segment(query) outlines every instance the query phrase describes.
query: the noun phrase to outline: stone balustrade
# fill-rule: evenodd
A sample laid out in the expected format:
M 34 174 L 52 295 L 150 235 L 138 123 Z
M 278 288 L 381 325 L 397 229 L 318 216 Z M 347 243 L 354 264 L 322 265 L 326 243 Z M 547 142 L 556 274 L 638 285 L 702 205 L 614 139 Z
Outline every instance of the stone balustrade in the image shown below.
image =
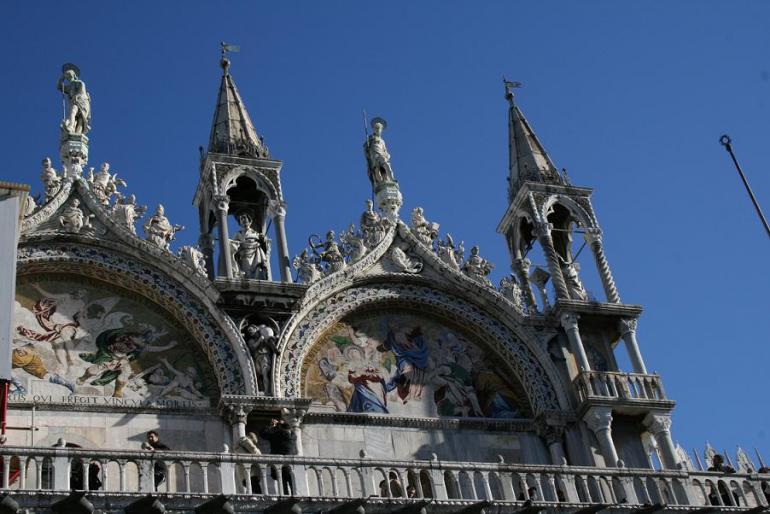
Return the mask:
M 585 401 L 593 399 L 616 399 L 628 401 L 657 402 L 661 401 L 668 402 L 660 377 L 656 375 L 618 372 L 584 371 L 579 374 L 573 382 L 580 401 Z
M 337 500 L 384 498 L 391 502 L 428 499 L 434 504 L 487 501 L 502 505 L 516 505 L 529 500 L 559 511 L 563 507 L 579 505 L 627 505 L 660 504 L 672 506 L 697 506 L 718 505 L 738 509 L 766 506 L 770 492 L 770 475 L 742 474 L 637 469 L 432 461 L 385 461 L 368 458 L 354 459 L 337 459 L 231 453 L 212 453 L 94 450 L 57 448 L 2 447 L 2 490 L 17 498 L 38 493 L 82 489 L 96 495 L 111 493 L 145 495 L 150 492 L 164 494 L 167 499 L 192 494 L 223 494 L 240 498 L 258 496 L 272 497 L 325 498 Z

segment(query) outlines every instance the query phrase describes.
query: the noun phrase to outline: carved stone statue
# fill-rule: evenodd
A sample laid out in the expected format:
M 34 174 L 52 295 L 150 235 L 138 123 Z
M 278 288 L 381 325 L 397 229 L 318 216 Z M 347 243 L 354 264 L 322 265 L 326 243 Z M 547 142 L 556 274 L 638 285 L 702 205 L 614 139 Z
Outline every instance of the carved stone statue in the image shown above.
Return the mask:
M 62 74 L 57 83 L 57 89 L 62 92 L 67 101 L 67 110 L 66 117 L 62 123 L 62 129 L 69 134 L 79 134 L 84 135 L 88 133 L 91 127 L 91 99 L 84 82 L 78 78 L 79 70 L 74 64 L 65 64 L 62 68 Z
M 515 276 L 511 274 L 511 275 L 501 278 L 499 286 L 500 292 L 514 304 L 518 310 L 522 311 L 524 309 L 523 300 L 523 292 Z
M 438 257 L 452 268 L 459 271 L 464 259 L 464 244 L 462 241 L 456 248 L 451 234 L 447 233 L 445 240 L 438 240 L 436 250 Z
M 327 267 L 326 272 L 331 273 L 344 269 L 346 265 L 343 254 L 340 250 L 338 245 L 335 240 L 335 234 L 333 230 L 329 230 L 326 235 L 326 241 L 320 244 L 316 244 L 310 243 L 313 250 L 322 246 L 323 250 L 319 255 L 321 262 L 326 264 Z
M 25 200 L 24 211 L 24 217 L 29 216 L 34 213 L 38 206 L 37 205 L 36 201 L 33 197 L 28 195 Z
M 374 187 L 385 182 L 394 182 L 395 180 L 390 162 L 390 157 L 384 140 L 381 135 L 387 124 L 384 119 L 378 117 L 371 120 L 371 126 L 374 132 L 367 137 L 364 147 L 368 168 L 368 175 L 371 182 Z
M 117 177 L 117 173 L 113 174 L 110 173 L 110 164 L 106 162 L 101 165 L 100 171 L 95 174 L 93 172 L 93 168 L 90 169 L 87 179 L 92 192 L 103 205 L 109 205 L 111 199 L 113 195 L 117 194 L 123 196 L 116 192 L 118 186 L 126 187 L 126 182 Z
M 319 260 L 317 256 L 309 254 L 308 250 L 304 249 L 301 254 L 295 257 L 292 264 L 298 273 L 298 281 L 303 283 L 310 284 L 320 279 L 322 275 L 318 266 Z
M 184 229 L 182 225 L 171 225 L 168 219 L 164 214 L 164 209 L 163 205 L 159 204 L 154 215 L 152 216 L 144 223 L 143 228 L 145 233 L 146 239 L 160 248 L 170 251 L 170 243 L 174 238 L 176 233 Z
M 184 245 L 178 251 L 177 256 L 179 257 L 198 273 L 204 276 L 207 276 L 206 263 L 205 258 L 200 249 L 195 246 Z
M 535 288 L 540 296 L 543 306 L 542 312 L 548 312 L 550 309 L 550 305 L 546 286 L 550 278 L 550 274 L 537 265 L 530 275 L 530 283 L 535 286 Z
M 415 207 L 411 214 L 411 225 L 410 229 L 417 239 L 427 246 L 432 247 L 434 241 L 438 236 L 439 224 L 433 222 L 429 222 L 425 219 L 422 207 Z
M 245 330 L 245 339 L 255 364 L 259 392 L 267 396 L 273 395 L 271 384 L 271 373 L 275 356 L 278 352 L 276 345 L 279 328 L 276 322 L 272 318 L 273 328 L 264 324 L 249 324 Z
M 478 246 L 471 247 L 470 256 L 463 265 L 462 270 L 467 276 L 483 284 L 491 286 L 492 284 L 488 277 L 494 267 L 495 266 L 488 261 L 479 256 L 479 251 L 480 251 Z
M 574 262 L 567 264 L 565 263 L 562 267 L 563 276 L 571 299 L 587 301 L 588 299 L 588 295 L 579 277 L 578 273 L 580 268 L 579 263 Z
M 132 234 L 136 234 L 135 221 L 143 216 L 147 210 L 147 206 L 141 206 L 136 204 L 136 198 L 134 194 L 131 194 L 127 197 L 121 197 L 116 201 L 111 210 L 112 217 L 114 221 L 125 226 L 130 230 Z
M 86 233 L 93 232 L 93 227 L 91 224 L 91 219 L 95 218 L 94 214 L 85 215 L 83 211 L 79 208 L 80 202 L 76 197 L 70 203 L 62 212 L 62 214 L 59 218 L 60 226 L 66 231 L 72 233 Z
M 47 157 L 43 159 L 42 164 L 41 180 L 43 184 L 45 193 L 44 203 L 48 203 L 59 191 L 61 187 L 62 177 L 58 175 L 56 170 L 52 166 L 51 159 Z
M 251 215 L 242 212 L 238 217 L 240 228 L 231 241 L 231 250 L 235 269 L 239 271 L 241 276 L 247 278 L 268 279 L 269 256 L 271 241 L 263 234 L 253 229 Z
M 366 199 L 366 210 L 362 213 L 360 221 L 360 229 L 365 243 L 368 248 L 374 248 L 383 238 L 387 229 L 379 215 L 373 209 L 373 204 L 372 200 Z
M 352 223 L 347 230 L 342 232 L 339 237 L 342 247 L 343 254 L 348 260 L 351 263 L 355 262 L 364 256 L 368 250 L 368 249 L 361 235 L 357 233 L 355 226 Z
M 415 257 L 411 257 L 401 248 L 397 246 L 393 246 L 390 252 L 390 259 L 398 270 L 405 273 L 415 274 L 420 272 L 423 268 L 423 264 L 419 258 Z

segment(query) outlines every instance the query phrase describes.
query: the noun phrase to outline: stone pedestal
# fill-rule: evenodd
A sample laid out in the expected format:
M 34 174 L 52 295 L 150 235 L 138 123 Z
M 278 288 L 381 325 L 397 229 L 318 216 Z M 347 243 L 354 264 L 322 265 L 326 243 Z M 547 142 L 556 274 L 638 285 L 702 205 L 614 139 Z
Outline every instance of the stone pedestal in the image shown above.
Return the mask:
M 81 177 L 83 168 L 88 161 L 88 145 L 89 141 L 88 137 L 82 134 L 71 134 L 63 131 L 61 136 L 60 147 L 60 155 L 63 166 L 63 177 L 73 179 Z
M 385 217 L 394 222 L 398 220 L 400 208 L 403 202 L 403 198 L 397 182 L 384 182 L 377 185 L 375 189 L 375 200 L 377 205 Z

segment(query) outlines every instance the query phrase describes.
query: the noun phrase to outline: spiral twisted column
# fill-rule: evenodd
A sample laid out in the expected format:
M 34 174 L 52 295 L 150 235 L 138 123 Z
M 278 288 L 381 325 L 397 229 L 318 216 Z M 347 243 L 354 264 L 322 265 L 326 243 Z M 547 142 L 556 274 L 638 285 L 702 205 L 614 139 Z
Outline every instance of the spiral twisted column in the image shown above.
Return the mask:
M 607 299 L 609 303 L 622 303 L 607 260 L 603 249 L 602 234 L 600 228 L 594 228 L 588 230 L 585 234 L 586 241 L 588 242 L 594 255 L 596 264 L 605 292 Z

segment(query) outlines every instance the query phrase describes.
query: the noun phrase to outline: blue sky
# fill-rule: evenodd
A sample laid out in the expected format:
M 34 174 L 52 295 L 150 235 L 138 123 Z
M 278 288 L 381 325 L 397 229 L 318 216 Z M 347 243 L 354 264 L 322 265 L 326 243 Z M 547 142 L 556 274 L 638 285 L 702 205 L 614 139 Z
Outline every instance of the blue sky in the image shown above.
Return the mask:
M 709 440 L 717 449 L 759 446 L 770 461 L 770 417 L 766 382 L 770 325 L 768 260 L 770 245 L 726 153 L 717 141 L 727 131 L 760 201 L 770 210 L 770 144 L 770 3 L 764 2 L 240 2 L 82 2 L 76 7 L 66 2 L 13 2 L 4 6 L 0 32 L 6 50 L 4 79 L 0 85 L 4 106 L 0 133 L 5 148 L 1 179 L 31 183 L 38 192 L 41 157 L 56 157 L 61 103 L 55 85 L 62 62 L 78 63 L 92 96 L 91 166 L 108 160 L 144 205 L 163 203 L 172 222 L 187 225 L 177 244 L 194 243 L 198 216 L 191 204 L 197 178 L 198 145 L 207 143 L 219 79 L 218 41 L 225 40 L 242 46 L 231 68 L 255 124 L 275 158 L 282 159 L 290 252 L 299 253 L 311 233 L 343 228 L 357 219 L 370 192 L 362 150 L 362 110 L 388 119 L 387 140 L 408 211 L 420 204 L 429 218 L 495 263 L 494 281 L 506 274 L 509 260 L 503 240 L 494 230 L 506 207 L 507 133 L 501 75 L 525 83 L 516 99 L 558 167 L 566 167 L 574 184 L 595 188 L 594 206 L 605 233 L 605 248 L 624 302 L 644 305 L 638 336 L 649 369 L 661 373 L 668 395 L 677 400 L 673 433 L 687 449 Z

